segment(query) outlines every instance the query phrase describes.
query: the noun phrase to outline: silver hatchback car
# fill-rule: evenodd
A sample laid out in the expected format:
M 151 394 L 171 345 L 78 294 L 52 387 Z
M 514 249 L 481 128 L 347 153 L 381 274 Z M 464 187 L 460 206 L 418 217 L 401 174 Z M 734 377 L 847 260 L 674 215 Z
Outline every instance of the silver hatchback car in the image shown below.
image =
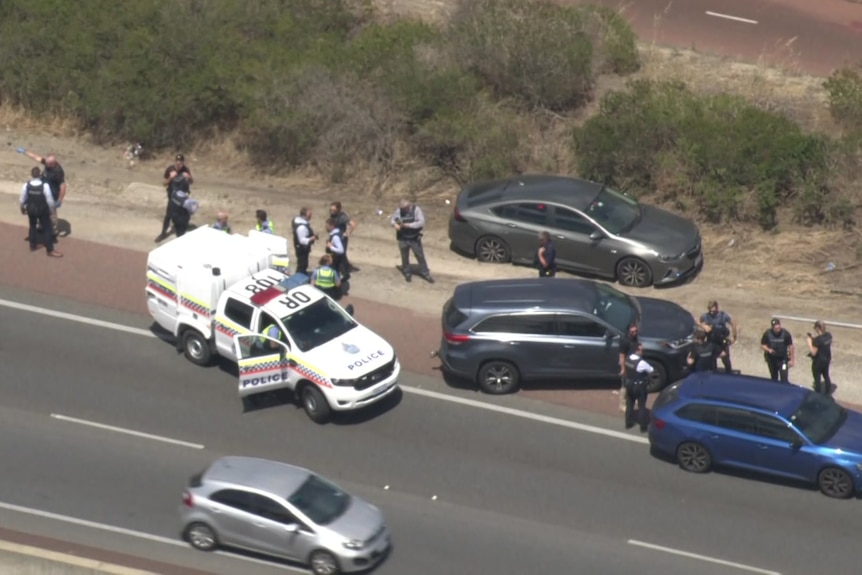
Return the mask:
M 348 494 L 332 483 L 306 469 L 275 461 L 251 457 L 227 456 L 216 460 L 204 471 L 192 477 L 183 495 L 180 511 L 183 538 L 198 550 L 212 551 L 221 546 L 240 549 L 295 561 L 309 566 L 315 575 L 330 575 L 368 570 L 381 561 L 390 550 L 390 534 L 379 509 L 366 501 Z

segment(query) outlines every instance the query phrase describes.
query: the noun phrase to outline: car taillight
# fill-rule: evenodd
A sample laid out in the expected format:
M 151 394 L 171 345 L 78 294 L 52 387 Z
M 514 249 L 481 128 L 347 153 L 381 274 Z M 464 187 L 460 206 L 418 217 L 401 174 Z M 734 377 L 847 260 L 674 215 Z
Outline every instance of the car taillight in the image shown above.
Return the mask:
M 458 345 L 465 342 L 469 341 L 470 337 L 469 335 L 457 334 L 448 333 L 444 333 L 444 337 L 449 344 L 454 345 Z
M 456 206 L 453 211 L 453 217 L 456 221 L 464 223 L 466 223 L 467 220 L 460 214 L 460 212 Z
M 651 422 L 654 427 L 658 430 L 660 430 L 664 428 L 666 424 L 666 422 L 660 419 L 654 417 Z
M 188 492 L 184 492 L 183 495 L 182 499 L 183 505 L 190 508 L 193 507 L 193 495 Z

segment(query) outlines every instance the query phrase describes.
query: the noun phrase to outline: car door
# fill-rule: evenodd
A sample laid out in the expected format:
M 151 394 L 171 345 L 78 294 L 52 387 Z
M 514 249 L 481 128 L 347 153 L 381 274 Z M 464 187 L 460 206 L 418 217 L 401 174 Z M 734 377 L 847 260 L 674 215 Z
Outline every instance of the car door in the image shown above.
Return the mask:
M 489 360 L 506 360 L 515 364 L 524 379 L 538 379 L 558 377 L 566 371 L 561 357 L 563 350 L 560 339 L 557 335 L 555 317 L 553 313 L 517 313 L 515 314 L 501 314 L 488 317 L 477 324 L 471 331 L 476 334 L 476 339 L 485 340 L 485 344 L 480 347 L 482 356 L 479 363 Z
M 215 317 L 214 330 L 215 341 L 219 354 L 225 357 L 236 359 L 234 341 L 235 336 L 249 333 L 252 329 L 252 322 L 255 309 L 251 305 L 231 296 L 226 296 L 222 307 Z
M 292 363 L 289 345 L 284 341 L 260 334 L 235 335 L 234 343 L 239 375 L 238 382 L 238 392 L 240 399 L 253 394 L 285 388 L 292 388 L 295 382 L 292 378 L 297 377 L 291 367 Z M 264 313 L 261 320 L 265 322 L 272 321 Z M 284 330 L 280 329 L 283 338 Z M 263 327 L 270 324 L 264 322 Z
M 554 205 L 552 218 L 549 229 L 553 241 L 557 249 L 557 262 L 560 267 L 598 275 L 612 275 L 615 271 L 614 267 L 617 260 L 616 240 L 605 236 L 594 224 L 573 209 Z
M 251 496 L 255 518 L 253 523 L 254 529 L 254 538 L 258 545 L 261 552 L 268 554 L 296 560 L 303 561 L 309 556 L 314 547 L 315 539 L 315 534 L 313 530 L 302 522 L 281 503 L 275 499 L 261 494 L 252 494 Z
M 252 536 L 254 517 L 252 506 L 251 493 L 243 490 L 235 489 L 222 489 L 209 496 L 207 504 L 208 508 L 209 519 L 221 543 L 227 546 L 234 546 L 252 550 L 258 549 Z
M 758 469 L 760 460 L 759 450 L 756 445 L 758 439 L 755 433 L 755 413 L 745 409 L 723 406 L 717 406 L 714 413 L 715 417 L 714 427 L 709 432 L 709 439 L 712 446 L 711 451 L 715 463 L 751 469 Z
M 513 263 L 532 264 L 537 256 L 538 248 L 538 233 L 548 228 L 549 220 L 549 205 L 539 202 L 515 202 L 500 205 L 491 209 L 492 213 L 500 219 L 488 233 L 494 235 L 499 235 L 509 246 Z
M 805 439 L 788 423 L 775 416 L 757 413 L 756 418 L 756 430 L 759 467 L 766 472 L 791 478 L 807 480 L 813 480 L 819 471 L 820 463 L 818 456 L 814 452 L 809 442 Z
M 590 316 L 579 314 L 558 314 L 557 318 L 559 338 L 563 349 L 560 358 L 563 363 L 563 368 L 568 374 L 578 377 L 611 377 L 619 374 L 619 352 L 606 328 Z

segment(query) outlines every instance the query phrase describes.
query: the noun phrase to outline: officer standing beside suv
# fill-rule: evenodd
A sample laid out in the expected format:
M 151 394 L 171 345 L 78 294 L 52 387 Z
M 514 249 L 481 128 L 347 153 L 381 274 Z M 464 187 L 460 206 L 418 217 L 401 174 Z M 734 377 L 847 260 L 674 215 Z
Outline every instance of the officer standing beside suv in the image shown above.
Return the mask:
M 539 277 L 555 277 L 556 273 L 556 249 L 551 240 L 549 232 L 543 231 L 539 233 L 539 247 L 537 251 L 536 260 L 539 271 Z
M 619 358 L 621 385 L 620 392 L 620 410 L 625 412 L 626 404 L 627 389 L 626 385 L 627 379 L 627 367 L 626 358 L 639 347 L 638 332 L 638 327 L 636 323 L 632 323 L 628 327 L 627 333 L 621 336 L 619 343 Z
M 638 406 L 638 422 L 642 433 L 647 432 L 649 422 L 646 403 L 648 393 L 647 386 L 650 374 L 654 371 L 653 367 L 643 359 L 643 347 L 639 343 L 626 358 L 626 380 L 625 384 L 626 392 L 625 425 L 627 430 L 635 425 L 633 412 L 635 401 Z
M 721 310 L 717 301 L 713 300 L 708 303 L 708 311 L 701 315 L 699 323 L 701 328 L 706 332 L 708 341 L 721 349 L 721 359 L 726 373 L 732 373 L 732 368 L 730 356 L 730 346 L 737 340 L 737 327 L 731 316 L 723 310 Z
M 831 395 L 832 384 L 829 371 L 832 355 L 831 349 L 832 339 L 831 333 L 826 330 L 826 326 L 823 321 L 819 320 L 814 323 L 815 335 L 807 333 L 807 343 L 809 350 L 809 356 L 812 360 L 812 370 L 814 391 L 826 395 Z
M 724 351 L 717 345 L 709 341 L 707 333 L 702 329 L 698 328 L 694 334 L 694 344 L 691 351 L 687 357 L 687 363 L 693 372 L 714 372 L 717 368 L 717 358 L 723 355 Z
M 789 383 L 788 370 L 795 365 L 795 350 L 791 334 L 783 328 L 778 318 L 772 318 L 771 323 L 771 328 L 765 331 L 761 340 L 761 346 L 764 352 L 764 357 L 769 370 L 771 380 Z

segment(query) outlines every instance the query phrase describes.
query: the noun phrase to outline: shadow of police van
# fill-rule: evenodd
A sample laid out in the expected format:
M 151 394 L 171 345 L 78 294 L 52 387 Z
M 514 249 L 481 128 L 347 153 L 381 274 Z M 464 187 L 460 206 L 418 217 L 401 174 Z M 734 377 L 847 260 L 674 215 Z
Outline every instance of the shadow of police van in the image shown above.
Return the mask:
M 345 309 L 311 284 L 304 274 L 289 275 L 288 239 L 252 230 L 247 235 L 229 234 L 207 226 L 196 229 L 149 252 L 146 290 L 148 310 L 156 323 L 176 338 L 177 347 L 191 362 L 205 367 L 218 355 L 237 364 L 239 373 L 238 392 L 245 406 L 253 402 L 256 395 L 282 389 L 291 389 L 309 417 L 318 424 L 329 420 L 333 412 L 363 409 L 396 391 L 401 368 L 392 345 L 354 319 L 351 305 Z

